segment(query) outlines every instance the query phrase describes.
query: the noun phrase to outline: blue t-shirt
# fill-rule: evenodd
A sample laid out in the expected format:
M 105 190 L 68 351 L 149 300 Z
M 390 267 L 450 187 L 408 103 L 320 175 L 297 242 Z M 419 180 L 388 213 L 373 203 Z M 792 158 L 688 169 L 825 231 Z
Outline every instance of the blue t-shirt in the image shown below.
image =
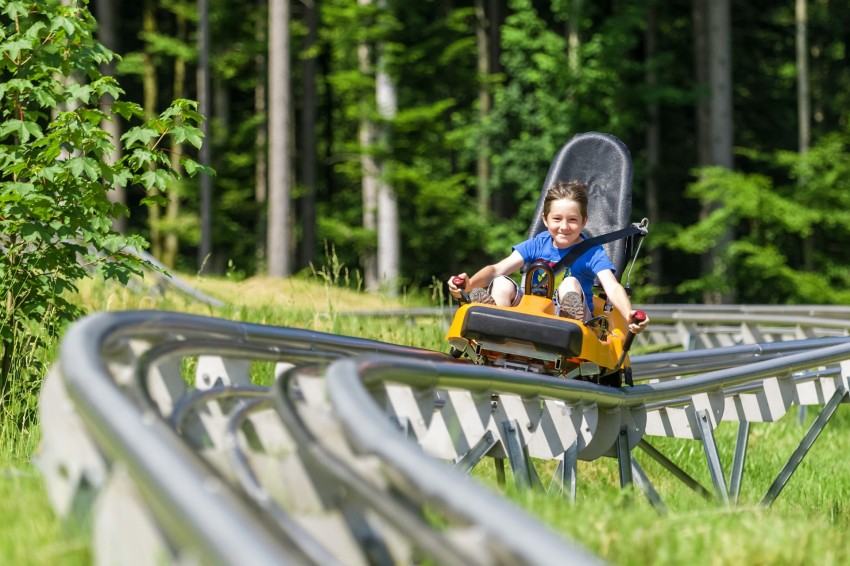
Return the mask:
M 570 275 L 576 278 L 581 286 L 590 312 L 593 310 L 592 299 L 592 287 L 598 273 L 607 269 L 617 271 L 601 245 L 595 245 L 588 250 L 573 262 L 572 266 L 566 270 L 565 275 Z M 525 263 L 528 264 L 538 260 L 542 260 L 553 266 L 571 251 L 574 246 L 562 249 L 556 248 L 548 231 L 544 231 L 534 237 L 517 245 L 512 248 L 520 253 Z

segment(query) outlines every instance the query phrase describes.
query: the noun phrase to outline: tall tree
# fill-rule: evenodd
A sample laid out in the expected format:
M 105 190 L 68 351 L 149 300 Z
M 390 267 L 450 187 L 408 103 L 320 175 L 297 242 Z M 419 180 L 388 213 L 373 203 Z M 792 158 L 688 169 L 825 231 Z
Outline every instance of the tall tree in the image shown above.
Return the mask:
M 709 73 L 711 88 L 711 163 L 730 170 L 734 168 L 733 155 L 733 116 L 732 93 L 732 48 L 730 0 L 715 0 L 709 3 L 709 30 L 710 56 Z M 715 255 L 715 271 L 719 276 L 720 280 L 724 280 L 727 267 L 722 255 L 734 236 L 730 230 L 721 241 L 721 246 Z M 706 302 L 731 303 L 734 299 L 734 292 L 730 289 L 724 289 L 719 293 L 711 293 Z
M 377 233 L 378 187 L 378 164 L 374 154 L 377 140 L 377 129 L 372 116 L 373 111 L 372 96 L 364 93 L 359 98 L 359 122 L 358 135 L 360 159 L 362 171 L 361 183 L 362 191 L 362 224 L 367 233 L 375 238 Z M 362 254 L 361 265 L 363 269 L 366 289 L 373 292 L 377 291 L 379 285 L 377 251 L 376 246 L 366 246 Z M 359 71 L 362 77 L 374 76 L 373 51 L 369 38 L 360 36 L 357 47 Z M 358 0 L 358 5 L 365 13 L 372 5 L 372 0 Z
M 269 3 L 269 178 L 267 255 L 269 276 L 285 277 L 291 274 L 291 227 L 290 223 L 291 189 L 291 130 L 288 123 L 291 102 L 290 79 L 289 23 L 290 17 L 289 0 L 276 0 Z
M 198 63 L 196 77 L 197 83 L 199 110 L 207 119 L 202 123 L 203 136 L 208 140 L 210 135 L 209 120 L 211 108 L 210 99 L 210 80 L 209 57 L 210 48 L 209 13 L 209 5 L 208 0 L 198 0 L 199 19 L 198 30 Z M 202 174 L 200 180 L 200 242 L 197 261 L 198 271 L 202 273 L 208 270 L 209 261 L 213 253 L 213 194 L 212 177 L 206 174 Z M 211 143 L 206 143 L 201 149 L 199 159 L 202 165 L 209 167 L 212 161 L 211 152 Z
M 657 57 L 658 53 L 658 16 L 655 2 L 650 2 L 647 7 L 647 24 L 645 34 L 646 85 L 651 97 L 648 103 L 647 114 L 646 143 L 646 192 L 645 199 L 648 218 L 654 221 L 661 220 L 661 211 L 657 175 L 661 162 L 660 158 L 661 138 L 660 104 L 658 98 L 654 95 L 658 87 Z M 657 246 L 650 250 L 650 283 L 657 288 L 661 286 L 662 260 L 661 248 Z
M 709 164 L 731 170 L 733 169 L 732 70 L 730 0 L 715 0 L 708 3 L 707 10 L 708 36 L 708 75 L 710 88 L 709 109 Z M 728 258 L 724 256 L 733 237 L 731 227 L 719 241 L 718 246 L 705 253 L 703 266 L 704 274 L 714 281 L 713 287 L 704 293 L 704 301 L 709 304 L 731 303 L 734 299 L 734 293 L 728 285 L 728 280 L 726 275 Z M 707 214 L 711 215 L 719 204 L 715 202 L 707 205 Z
M 475 0 L 477 57 L 477 68 L 479 80 L 478 107 L 478 116 L 480 123 L 484 124 L 489 119 L 492 103 L 490 88 L 491 76 L 492 72 L 490 58 L 491 52 L 489 44 L 491 35 L 489 29 L 492 24 L 487 17 L 485 0 Z M 486 130 L 482 135 L 478 148 L 476 173 L 477 183 L 477 200 L 479 212 L 485 215 L 489 210 L 490 156 L 490 145 Z
M 144 0 L 143 7 L 143 31 L 145 45 L 143 55 L 143 86 L 144 92 L 143 105 L 147 117 L 151 118 L 156 114 L 158 105 L 159 83 L 157 72 L 157 58 L 155 40 L 157 32 L 157 5 L 156 0 Z M 159 199 L 154 198 L 148 210 L 148 221 L 150 233 L 151 253 L 158 259 L 162 258 L 161 218 L 162 212 Z M 158 194 L 158 188 L 153 188 L 155 198 Z M 205 109 L 201 108 L 202 114 Z
M 116 0 L 100 0 L 96 3 L 98 27 L 98 40 L 108 49 L 116 51 L 118 43 L 117 39 Z M 121 125 L 119 116 L 115 116 L 111 119 L 105 119 L 100 126 L 111 136 L 114 149 L 106 158 L 109 164 L 114 164 L 121 159 L 121 147 L 118 141 L 121 135 Z M 108 193 L 110 200 L 122 205 L 126 205 L 126 192 L 123 186 L 116 183 Z M 127 233 L 127 220 L 125 216 L 120 215 L 113 219 L 113 229 L 120 233 Z M 107 76 L 115 76 L 115 62 L 111 59 L 102 64 L 101 72 Z M 114 99 L 108 92 L 102 100 L 108 114 Z
M 697 97 L 695 110 L 696 156 L 696 166 L 705 166 L 710 164 L 711 151 L 710 147 L 711 133 L 710 129 L 709 84 L 709 50 L 708 37 L 709 33 L 707 8 L 708 0 L 692 0 L 692 18 L 694 66 L 694 73 L 697 91 Z
M 382 40 L 377 46 L 376 65 L 376 104 L 381 120 L 378 135 L 381 157 L 378 163 L 378 193 L 377 197 L 378 213 L 378 272 L 380 285 L 386 289 L 389 295 L 394 296 L 398 294 L 400 271 L 400 237 L 398 221 L 398 206 L 396 192 L 392 185 L 390 172 L 392 152 L 392 123 L 397 111 L 397 97 L 396 86 L 388 68 L 387 46 Z M 378 4 L 381 9 L 386 9 L 386 0 L 378 0 Z
M 187 46 L 188 26 L 187 16 L 190 11 L 190 5 L 184 1 L 170 3 L 170 8 L 175 16 L 175 27 L 173 55 L 173 96 L 178 99 L 186 98 L 186 77 L 187 59 L 193 54 Z M 163 227 L 163 253 L 162 260 L 163 264 L 170 268 L 175 268 L 179 252 L 179 218 L 181 210 L 182 186 L 179 182 L 176 186 L 169 188 L 166 195 L 167 202 Z M 184 151 L 184 144 L 176 141 L 172 148 L 171 165 L 173 170 L 179 171 L 181 166 L 179 160 Z
M 302 78 L 301 131 L 299 157 L 301 182 L 300 217 L 301 229 L 300 266 L 305 267 L 313 263 L 316 246 L 317 162 L 317 138 L 316 134 L 317 120 L 317 60 L 316 43 L 318 35 L 319 16 L 318 0 L 312 0 L 304 3 L 304 18 L 307 29 L 301 56 L 302 64 Z
M 95 23 L 84 3 L 8 1 L 0 15 L 0 35 L 15 48 L 0 58 L 0 125 L 0 249 L 4 250 L 0 264 L 0 324 L 0 405 L 9 380 L 16 374 L 20 383 L 33 376 L 40 377 L 44 369 L 26 359 L 64 324 L 80 316 L 80 307 L 69 302 L 67 293 L 75 291 L 77 282 L 95 268 L 101 276 L 126 282 L 130 276 L 149 266 L 124 250 L 128 247 L 145 248 L 142 237 L 121 235 L 112 231 L 112 217 L 127 213 L 127 208 L 106 198 L 114 183 L 139 186 L 149 194 L 167 189 L 175 174 L 170 168 L 168 145 L 182 140 L 196 147 L 203 141 L 196 124 L 201 119 L 194 104 L 186 100 L 176 101 L 164 112 L 148 119 L 140 105 L 119 100 L 124 93 L 113 78 L 100 75 L 99 67 L 113 55 L 93 39 Z M 114 139 L 99 127 L 108 116 L 99 105 L 106 92 L 115 99 L 108 111 L 119 112 L 130 127 L 118 142 L 123 144 L 122 158 L 113 164 L 107 161 Z M 196 163 L 182 155 L 181 165 L 192 175 L 199 170 Z M 85 85 L 69 80 L 78 75 L 89 78 Z M 56 159 L 65 150 L 68 159 Z M 153 199 L 145 198 L 141 204 L 148 205 Z
M 796 32 L 795 37 L 797 72 L 797 97 L 798 129 L 798 152 L 803 160 L 808 151 L 811 140 L 810 103 L 808 61 L 807 16 L 807 0 L 795 0 L 795 26 Z M 811 235 L 803 239 L 803 265 L 806 270 L 811 270 L 814 266 L 814 249 L 815 239 Z M 801 176 L 799 183 L 804 184 L 807 180 Z
M 254 112 L 259 118 L 259 123 L 255 129 L 254 144 L 254 196 L 257 204 L 256 211 L 256 228 L 254 236 L 256 241 L 256 250 L 255 255 L 258 267 L 257 273 L 266 273 L 267 209 L 268 163 L 268 149 L 267 144 L 268 134 L 267 107 L 267 51 L 258 50 L 254 58 L 254 62 L 256 77 L 254 92 Z M 267 34 L 267 18 L 258 16 L 255 20 L 255 42 L 262 45 L 268 45 Z M 257 9 L 258 13 L 267 13 L 268 7 L 266 0 L 257 0 Z

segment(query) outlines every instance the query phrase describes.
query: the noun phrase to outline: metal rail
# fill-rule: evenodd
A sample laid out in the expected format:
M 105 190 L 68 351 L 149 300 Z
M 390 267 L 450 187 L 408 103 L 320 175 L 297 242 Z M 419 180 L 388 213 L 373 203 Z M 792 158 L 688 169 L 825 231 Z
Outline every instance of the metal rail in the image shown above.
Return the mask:
M 271 405 L 273 398 L 246 384 L 227 385 L 239 360 L 311 367 L 335 357 L 374 352 L 407 358 L 451 359 L 445 354 L 370 341 L 291 329 L 266 327 L 170 313 L 138 312 L 97 314 L 77 322 L 64 337 L 56 372 L 49 379 L 49 390 L 65 387 L 76 412 L 82 416 L 78 438 L 91 443 L 104 460 L 81 462 L 77 477 L 67 475 L 68 460 L 92 447 L 64 442 L 73 428 L 46 420 L 44 454 L 40 463 L 55 501 L 62 492 L 73 499 L 84 484 L 110 497 L 111 470 L 126 468 L 131 488 L 120 497 L 149 518 L 147 522 L 136 519 L 112 532 L 112 539 L 132 539 L 139 532 L 156 532 L 149 560 L 170 556 L 169 561 L 182 561 L 192 557 L 203 563 L 241 564 L 246 563 L 398 563 L 392 552 L 408 557 L 414 546 L 442 563 L 474 564 L 529 563 L 515 557 L 567 557 L 579 564 L 596 564 L 600 561 L 551 532 L 513 506 L 474 485 L 461 486 L 476 505 L 458 510 L 438 492 L 417 495 L 418 505 L 453 510 L 449 523 L 461 522 L 450 534 L 432 530 L 411 498 L 392 503 L 391 490 L 370 487 L 375 478 L 358 479 L 359 457 L 346 464 L 335 479 L 360 496 L 336 509 L 319 509 L 312 518 L 296 515 L 276 502 L 261 481 L 261 458 L 243 446 L 244 426 L 252 415 Z M 302 438 L 292 447 L 311 480 L 328 474 L 334 460 L 316 459 L 315 442 Z M 218 375 L 198 361 L 198 382 L 212 385 L 206 392 L 185 387 L 180 370 L 188 358 L 214 360 L 231 368 Z M 349 526 L 354 545 L 341 544 L 336 538 L 319 543 L 311 521 L 342 530 Z M 505 524 L 514 526 L 517 536 L 497 539 L 483 526 L 494 520 L 481 514 L 501 511 Z M 445 466 L 437 466 L 430 480 L 448 486 L 464 482 L 462 475 Z M 107 561 L 129 559 L 111 544 L 95 549 Z M 68 402 L 53 395 L 42 398 L 43 416 Z M 308 488 L 323 498 L 334 490 L 321 482 Z M 517 535 L 535 533 L 536 551 L 523 550 L 528 541 Z M 485 540 L 490 549 L 486 554 L 470 550 Z M 385 519 L 381 526 L 369 514 L 381 509 Z M 436 464 L 420 451 L 417 457 L 423 466 Z M 278 409 L 277 425 L 294 414 Z M 351 450 L 332 440 L 330 451 Z M 299 440 L 297 429 L 285 425 L 286 433 Z M 95 517 L 96 530 L 111 519 Z M 292 403 L 305 396 L 298 386 Z M 413 546 L 397 541 L 407 536 L 413 539 Z M 261 438 L 272 431 L 255 427 Z M 343 560 L 338 553 L 341 545 L 349 555 Z M 218 451 L 231 461 L 224 466 Z M 212 416 L 211 406 L 224 411 Z M 400 519 L 407 512 L 408 524 Z
M 652 323 L 637 339 L 636 346 L 663 346 L 687 349 L 707 349 L 747 344 L 850 335 L 850 307 L 829 305 L 729 305 L 651 304 L 635 306 L 649 313 Z M 404 320 L 414 323 L 421 319 L 441 320 L 446 326 L 458 309 L 451 307 L 400 309 L 385 311 L 356 311 L 335 313 L 339 316 L 385 318 Z
M 94 509 L 95 552 L 100 561 L 238 563 L 400 563 L 428 557 L 440 563 L 491 564 L 599 563 L 596 558 L 464 476 L 485 457 L 495 457 L 499 471 L 507 461 L 520 488 L 543 487 L 532 460 L 556 459 L 559 463 L 549 491 L 575 498 L 577 459 L 618 458 L 622 485 L 634 482 L 662 513 L 665 504 L 631 453 L 638 446 L 692 489 L 712 494 L 645 440 L 657 434 L 702 442 L 716 497 L 724 504 L 734 504 L 741 484 L 749 423 L 777 420 L 793 405 L 820 405 L 824 408 L 761 502 L 768 506 L 778 495 L 848 393 L 850 338 L 835 337 L 634 356 L 636 387 L 620 389 L 462 363 L 442 353 L 343 336 L 157 311 L 93 314 L 71 326 L 40 398 L 43 438 L 40 462 L 54 509 L 64 515 Z M 724 419 L 741 423 L 728 489 L 712 430 Z M 701 313 L 705 320 L 726 324 L 725 312 Z M 256 386 L 257 374 L 273 386 Z M 817 316 L 817 324 L 825 326 L 830 317 Z M 423 520 L 426 511 L 440 526 Z

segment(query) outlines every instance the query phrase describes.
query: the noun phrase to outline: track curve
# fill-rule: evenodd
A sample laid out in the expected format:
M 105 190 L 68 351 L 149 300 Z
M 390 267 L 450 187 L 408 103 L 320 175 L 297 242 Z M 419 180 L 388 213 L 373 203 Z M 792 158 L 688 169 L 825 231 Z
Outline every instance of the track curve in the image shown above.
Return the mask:
M 751 423 L 781 419 L 792 405 L 824 405 L 820 415 L 763 500 L 764 505 L 774 500 L 840 403 L 847 400 L 850 337 L 834 336 L 633 357 L 637 386 L 618 389 L 460 363 L 443 353 L 337 335 L 159 311 L 92 314 L 71 326 L 62 341 L 58 360 L 45 381 L 40 402 L 43 438 L 39 459 L 53 507 L 61 516 L 90 513 L 97 561 L 130 564 L 195 560 L 205 563 L 393 564 L 426 562 L 468 564 L 599 564 L 601 560 L 465 476 L 484 456 L 508 466 L 520 489 L 544 485 L 533 460 L 547 459 L 559 462 L 548 491 L 575 497 L 577 459 L 618 458 L 622 485 L 635 483 L 660 510 L 664 503 L 630 453 L 638 446 L 667 466 L 645 439 L 655 436 L 698 439 L 703 445 L 718 501 L 735 502 L 746 450 L 738 445 L 727 490 L 712 432 L 721 420 L 737 420 L 743 436 Z M 670 472 L 695 489 L 711 494 L 668 460 Z

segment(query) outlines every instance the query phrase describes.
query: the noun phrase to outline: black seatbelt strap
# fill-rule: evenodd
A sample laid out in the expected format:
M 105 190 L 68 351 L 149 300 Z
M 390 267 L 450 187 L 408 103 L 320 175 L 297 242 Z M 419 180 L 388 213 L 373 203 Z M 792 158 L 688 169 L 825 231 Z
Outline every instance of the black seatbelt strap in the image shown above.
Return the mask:
M 566 255 L 552 267 L 553 271 L 556 275 L 561 271 L 571 266 L 573 262 L 589 250 L 593 246 L 602 244 L 637 235 L 645 235 L 647 230 L 638 224 L 632 224 L 631 226 L 612 232 L 589 238 L 574 246 L 567 255 Z

